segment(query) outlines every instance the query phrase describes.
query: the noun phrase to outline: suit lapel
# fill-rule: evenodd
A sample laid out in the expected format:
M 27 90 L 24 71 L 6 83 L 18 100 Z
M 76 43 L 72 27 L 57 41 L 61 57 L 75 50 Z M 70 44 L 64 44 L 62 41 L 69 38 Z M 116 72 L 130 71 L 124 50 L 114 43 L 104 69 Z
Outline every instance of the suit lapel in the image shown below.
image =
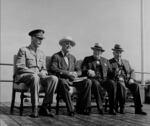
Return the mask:
M 61 51 L 59 53 L 61 57 L 61 62 L 63 63 L 61 63 L 64 67 L 64 68 L 68 69 L 68 65 L 67 64 Z
M 97 69 L 96 66 L 96 61 L 94 57 L 92 55 L 91 61 L 92 59 L 92 65 L 95 71 Z
M 111 67 L 118 68 L 118 64 L 116 60 L 115 59 L 114 57 L 112 62 L 113 64 L 112 63 L 113 66 Z
M 103 60 L 103 58 L 100 58 L 101 67 L 103 76 L 104 74 L 104 68 L 106 67 L 105 64 Z
M 64 66 L 65 64 L 65 68 L 69 69 L 68 68 L 68 64 L 70 63 L 67 64 L 61 51 L 62 61 Z M 68 61 L 69 63 L 69 58 Z
M 68 68 L 70 71 L 71 67 L 71 58 L 69 53 L 67 57 L 68 59 Z
M 126 62 L 124 61 L 126 60 L 122 60 L 122 63 L 126 72 L 128 71 L 128 66 Z

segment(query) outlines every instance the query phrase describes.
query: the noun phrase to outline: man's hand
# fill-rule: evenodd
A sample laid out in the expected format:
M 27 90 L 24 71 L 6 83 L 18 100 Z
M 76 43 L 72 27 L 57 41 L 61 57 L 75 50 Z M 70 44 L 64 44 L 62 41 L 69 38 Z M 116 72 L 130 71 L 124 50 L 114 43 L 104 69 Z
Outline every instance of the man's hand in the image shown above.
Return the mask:
M 94 71 L 90 69 L 89 69 L 87 73 L 89 77 L 95 77 L 96 73 L 95 75 L 95 71 Z
M 77 78 L 78 77 L 77 72 L 70 72 L 69 74 L 75 78 Z
M 70 81 L 74 81 L 75 77 L 76 79 L 77 77 L 78 76 L 76 72 L 69 72 L 68 75 L 68 77 Z
M 119 82 L 124 82 L 124 79 L 121 77 L 119 77 Z
M 135 82 L 133 81 L 135 80 L 131 79 L 129 80 L 129 84 L 131 84 Z
M 43 71 L 45 70 L 41 71 L 42 72 L 38 73 L 39 77 L 44 78 L 46 77 L 47 73 L 47 71 Z

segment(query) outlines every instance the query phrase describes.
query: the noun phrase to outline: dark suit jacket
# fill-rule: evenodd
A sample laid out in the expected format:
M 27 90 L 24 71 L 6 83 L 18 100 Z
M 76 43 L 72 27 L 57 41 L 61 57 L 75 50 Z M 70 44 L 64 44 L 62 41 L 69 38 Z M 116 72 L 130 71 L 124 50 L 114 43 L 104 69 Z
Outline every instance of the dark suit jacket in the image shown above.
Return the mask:
M 97 70 L 96 63 L 97 65 L 96 61 L 97 62 L 95 58 L 92 56 L 87 56 L 89 57 L 85 57 L 82 64 L 81 69 L 82 67 L 82 75 L 84 76 L 88 76 L 87 73 L 88 70 L 91 69 L 95 71 Z M 111 71 L 110 65 L 108 60 L 106 58 L 102 57 L 101 57 L 100 61 L 101 67 L 102 79 L 107 79 L 107 76 L 108 78 Z
M 131 78 L 135 80 L 135 75 L 134 71 L 131 67 L 128 61 L 124 59 L 122 59 L 122 63 L 123 63 L 125 69 L 126 77 L 127 80 L 125 81 L 127 81 Z M 116 75 L 115 74 L 118 68 L 117 61 L 113 58 L 109 60 L 111 67 L 113 71 L 112 75 Z
M 67 65 L 64 59 L 62 52 L 61 51 L 56 53 L 52 56 L 50 68 L 52 74 L 54 74 L 59 77 L 62 78 L 71 79 L 73 78 L 70 78 L 69 73 L 70 72 L 76 71 L 79 77 L 81 75 L 81 71 L 80 71 L 79 67 L 77 67 L 76 63 L 76 59 L 73 55 L 69 54 L 67 55 L 69 64 Z

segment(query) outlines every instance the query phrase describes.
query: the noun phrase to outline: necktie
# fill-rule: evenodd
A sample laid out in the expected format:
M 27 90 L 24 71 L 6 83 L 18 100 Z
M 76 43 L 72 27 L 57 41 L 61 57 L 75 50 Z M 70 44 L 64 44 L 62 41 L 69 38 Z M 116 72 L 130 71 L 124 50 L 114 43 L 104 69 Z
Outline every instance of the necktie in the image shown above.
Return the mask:
M 69 64 L 69 62 L 67 56 L 64 56 L 64 59 L 67 65 Z

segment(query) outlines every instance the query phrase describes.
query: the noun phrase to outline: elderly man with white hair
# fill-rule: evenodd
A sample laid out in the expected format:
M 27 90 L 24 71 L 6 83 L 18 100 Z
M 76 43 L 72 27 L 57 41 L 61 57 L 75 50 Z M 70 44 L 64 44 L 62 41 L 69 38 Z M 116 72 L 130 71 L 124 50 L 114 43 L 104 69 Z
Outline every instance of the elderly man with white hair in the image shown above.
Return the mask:
M 67 108 L 68 110 L 68 114 L 69 116 L 73 116 L 75 114 L 75 110 L 73 104 L 71 100 L 71 97 L 69 92 L 70 88 L 70 84 L 78 77 L 81 75 L 81 71 L 79 67 L 77 67 L 76 60 L 75 55 L 74 57 L 71 53 L 70 55 L 71 48 L 75 46 L 75 42 L 73 41 L 71 37 L 63 37 L 59 42 L 60 46 L 62 47 L 60 51 L 56 53 L 52 56 L 50 68 L 52 73 L 53 74 L 59 77 L 59 82 L 58 86 L 57 91 L 63 98 L 63 99 L 66 103 Z M 88 99 L 90 92 L 90 86 L 88 85 L 82 85 L 82 82 L 80 85 L 82 89 L 82 93 L 80 93 L 79 97 L 78 95 L 78 99 L 84 103 L 86 105 L 88 105 Z

